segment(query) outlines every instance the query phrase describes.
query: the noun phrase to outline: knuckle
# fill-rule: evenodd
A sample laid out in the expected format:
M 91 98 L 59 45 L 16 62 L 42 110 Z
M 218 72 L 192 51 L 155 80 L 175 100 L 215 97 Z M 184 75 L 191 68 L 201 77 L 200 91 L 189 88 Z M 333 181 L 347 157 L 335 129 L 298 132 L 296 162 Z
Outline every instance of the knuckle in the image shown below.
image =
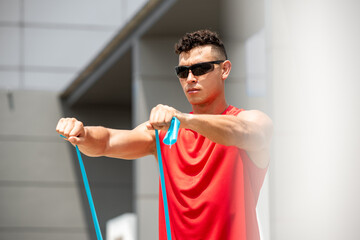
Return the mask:
M 156 107 L 156 109 L 160 109 L 164 108 L 164 105 L 162 104 L 158 104 Z
M 80 127 L 83 127 L 84 126 L 82 122 L 80 121 L 76 121 L 76 125 Z

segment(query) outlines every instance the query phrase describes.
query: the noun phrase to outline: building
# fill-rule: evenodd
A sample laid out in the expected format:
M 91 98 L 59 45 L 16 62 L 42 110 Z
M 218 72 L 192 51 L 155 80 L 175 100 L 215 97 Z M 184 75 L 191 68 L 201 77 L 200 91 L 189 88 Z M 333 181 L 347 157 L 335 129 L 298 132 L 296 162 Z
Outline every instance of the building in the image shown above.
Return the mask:
M 357 172 L 359 168 L 359 124 L 360 120 L 358 66 L 360 59 L 360 34 L 358 29 L 360 2 L 349 0 L 342 1 L 258 0 L 254 1 L 184 0 L 111 1 L 99 3 L 80 1 L 64 1 L 55 6 L 43 0 L 19 1 L 0 0 L 0 13 L 0 84 L 4 89 L 5 83 L 11 87 L 0 91 L 0 239 L 95 239 L 87 204 L 84 196 L 73 149 L 62 141 L 54 131 L 57 120 L 63 115 L 77 117 L 89 125 L 93 124 L 119 128 L 129 128 L 146 120 L 152 106 L 162 102 L 184 111 L 190 111 L 173 71 L 178 59 L 173 53 L 173 44 L 183 33 L 203 28 L 210 28 L 220 32 L 234 66 L 226 85 L 229 103 L 248 109 L 261 109 L 272 117 L 275 127 L 271 167 L 259 203 L 259 215 L 263 239 L 358 239 L 360 235 L 357 225 L 359 218 L 359 178 Z M 147 157 L 131 162 L 103 158 L 95 159 L 85 158 L 86 165 L 102 230 L 107 220 L 129 211 L 138 214 L 138 239 L 157 239 L 157 219 L 158 177 L 155 161 Z M 68 85 L 58 93 L 53 91 L 33 90 L 37 86 L 44 87 L 50 80 L 66 74 L 71 77 Z M 96 22 L 88 25 L 88 13 L 98 14 L 111 9 L 121 9 L 122 14 L 109 14 L 115 18 L 99 27 Z M 59 41 L 74 47 L 69 50 L 76 59 L 84 54 L 89 58 L 80 65 L 71 58 L 65 58 L 55 50 Z M 86 52 L 86 40 L 102 33 L 106 35 L 100 39 L 111 39 L 91 55 Z M 75 44 L 67 35 L 71 32 L 90 32 Z M 55 13 L 78 17 L 73 20 L 57 18 Z M 42 11 L 50 13 L 45 23 L 39 23 Z M 122 16 L 121 24 L 115 25 L 118 16 Z

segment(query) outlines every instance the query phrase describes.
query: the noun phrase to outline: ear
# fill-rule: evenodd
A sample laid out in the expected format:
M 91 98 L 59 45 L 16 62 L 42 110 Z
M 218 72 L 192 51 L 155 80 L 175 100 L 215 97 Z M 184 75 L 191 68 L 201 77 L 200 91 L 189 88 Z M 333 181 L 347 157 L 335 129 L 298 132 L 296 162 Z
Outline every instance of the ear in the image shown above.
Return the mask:
M 231 69 L 232 64 L 231 63 L 229 60 L 225 60 L 222 64 L 222 80 L 224 80 L 229 76 Z

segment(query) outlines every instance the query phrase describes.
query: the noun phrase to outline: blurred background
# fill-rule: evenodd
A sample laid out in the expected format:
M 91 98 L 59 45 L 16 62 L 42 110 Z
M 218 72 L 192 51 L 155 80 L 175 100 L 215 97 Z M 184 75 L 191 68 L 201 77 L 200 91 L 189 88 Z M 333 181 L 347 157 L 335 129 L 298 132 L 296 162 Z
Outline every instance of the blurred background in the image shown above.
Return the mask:
M 229 58 L 233 64 L 231 75 L 226 81 L 227 102 L 241 108 L 263 110 L 274 120 L 274 133 L 271 164 L 260 197 L 257 210 L 263 240 L 360 239 L 360 176 L 360 94 L 360 0 L 195 0 L 67 0 L 59 1 L 37 0 L 0 0 L 0 240 L 25 239 L 47 240 L 64 239 L 96 239 L 74 149 L 57 135 L 55 127 L 60 117 L 76 117 L 88 125 L 100 125 L 108 127 L 129 129 L 147 120 L 151 108 L 160 102 L 186 112 L 191 111 L 174 72 L 178 60 L 173 50 L 174 44 L 184 33 L 206 28 L 219 32 L 226 45 Z M 157 239 L 158 191 L 158 169 L 153 157 L 129 161 L 106 158 L 93 158 L 83 157 L 104 239 L 120 240 L 141 239 Z

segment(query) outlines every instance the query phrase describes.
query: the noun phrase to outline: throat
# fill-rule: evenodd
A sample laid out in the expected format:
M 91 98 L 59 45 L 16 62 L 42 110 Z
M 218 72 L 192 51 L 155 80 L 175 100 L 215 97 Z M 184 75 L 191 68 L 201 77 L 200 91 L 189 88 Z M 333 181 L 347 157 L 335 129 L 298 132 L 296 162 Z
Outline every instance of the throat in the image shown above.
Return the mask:
M 223 114 L 228 108 L 230 106 L 225 102 L 224 104 L 218 105 L 214 105 L 202 104 L 194 105 L 192 106 L 194 115 L 195 114 L 212 114 L 219 115 Z

